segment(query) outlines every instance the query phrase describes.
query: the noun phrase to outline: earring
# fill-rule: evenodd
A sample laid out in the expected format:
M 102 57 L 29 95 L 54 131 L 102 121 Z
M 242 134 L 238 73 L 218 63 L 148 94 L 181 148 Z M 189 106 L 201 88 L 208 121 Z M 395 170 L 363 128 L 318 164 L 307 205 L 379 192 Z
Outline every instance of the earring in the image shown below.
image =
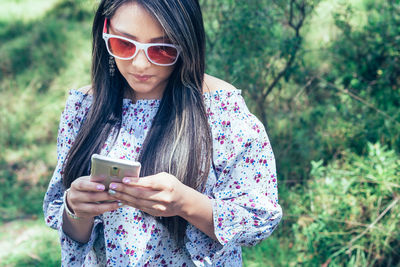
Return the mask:
M 115 74 L 115 61 L 114 57 L 110 56 L 109 57 L 109 73 L 112 78 Z

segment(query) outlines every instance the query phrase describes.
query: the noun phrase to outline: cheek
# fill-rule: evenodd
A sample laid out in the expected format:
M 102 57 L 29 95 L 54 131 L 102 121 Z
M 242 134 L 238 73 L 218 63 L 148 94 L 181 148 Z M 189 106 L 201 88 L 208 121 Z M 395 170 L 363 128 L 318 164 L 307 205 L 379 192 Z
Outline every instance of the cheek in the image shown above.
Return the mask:
M 121 73 L 122 74 L 126 73 L 126 71 L 128 68 L 130 64 L 130 61 L 129 60 L 127 61 L 116 59 L 115 58 L 116 66 Z
M 174 66 L 169 66 L 167 67 L 160 67 L 159 72 L 163 78 L 169 78 L 174 70 Z

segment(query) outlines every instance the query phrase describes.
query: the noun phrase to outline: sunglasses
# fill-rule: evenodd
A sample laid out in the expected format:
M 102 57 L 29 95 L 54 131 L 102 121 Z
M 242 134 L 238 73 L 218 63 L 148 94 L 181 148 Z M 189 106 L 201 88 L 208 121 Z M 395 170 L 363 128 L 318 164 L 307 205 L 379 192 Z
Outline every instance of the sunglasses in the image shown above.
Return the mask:
M 180 52 L 179 47 L 171 44 L 159 43 L 141 43 L 121 36 L 109 34 L 107 32 L 107 27 L 108 19 L 106 18 L 104 22 L 103 34 L 103 38 L 106 44 L 107 49 L 110 55 L 116 58 L 123 60 L 128 60 L 132 59 L 137 55 L 140 50 L 144 51 L 147 58 L 150 62 L 156 65 L 163 66 L 170 66 L 176 63 Z

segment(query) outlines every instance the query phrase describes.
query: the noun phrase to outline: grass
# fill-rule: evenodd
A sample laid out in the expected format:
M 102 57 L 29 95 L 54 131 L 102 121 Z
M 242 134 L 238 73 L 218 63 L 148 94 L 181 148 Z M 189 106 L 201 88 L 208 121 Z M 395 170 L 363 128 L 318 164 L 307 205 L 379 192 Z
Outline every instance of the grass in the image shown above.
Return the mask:
M 11 223 L 6 223 L 0 226 L 0 267 L 37 266 L 60 266 L 60 250 L 59 246 L 58 235 L 56 231 L 51 229 L 44 225 L 43 218 L 33 218 L 15 221 Z
M 9 221 L 32 214 L 40 214 L 43 197 L 49 179 L 56 163 L 56 156 L 55 145 L 58 120 L 63 107 L 68 90 L 71 86 L 75 86 L 87 84 L 89 80 L 90 44 L 90 22 L 80 19 L 71 19 L 71 11 L 73 4 L 69 2 L 35 0 L 37 1 L 3 1 L 0 5 L 1 13 L 8 9 L 11 19 L 4 17 L 0 29 L 0 37 L 2 41 L 0 45 L 1 62 L 0 85 L 0 129 L 8 129 L 0 131 L 0 201 L 0 223 Z M 27 17 L 17 15 L 22 9 L 31 11 Z
M 60 246 L 57 231 L 51 229 L 44 225 L 42 217 L 38 218 L 34 217 L 32 218 L 22 219 L 0 225 L 0 267 L 37 266 L 60 266 Z M 289 262 L 288 256 L 294 258 L 296 254 L 290 252 L 290 244 L 281 244 L 277 238 L 271 237 L 257 246 L 248 248 L 244 248 L 243 252 L 244 262 L 244 266 L 253 267 L 276 266 L 277 262 Z M 288 265 L 280 265 L 283 266 L 290 266 Z
M 76 8 L 76 3 L 69 1 L 53 1 L 53 7 L 40 12 L 29 20 L 14 20 L 7 22 L 6 26 L 0 28 L 0 37 L 5 40 L 0 44 L 0 63 L 2 67 L 0 75 L 0 129 L 8 129 L 0 131 L 0 223 L 9 221 L 33 214 L 41 214 L 43 196 L 56 163 L 56 142 L 58 122 L 69 89 L 89 84 L 90 62 L 90 22 L 86 17 L 90 15 L 89 9 Z M 34 10 L 32 1 L 19 1 L 20 8 L 27 10 Z M 40 6 L 46 1 L 34 1 Z
M 279 266 L 294 266 L 292 263 L 296 261 L 297 254 L 295 250 L 293 250 L 293 244 L 287 239 L 279 238 L 278 233 L 282 231 L 282 225 L 286 222 L 281 222 L 278 229 L 267 239 L 258 245 L 253 247 L 247 247 L 243 248 L 243 262 L 244 266 L 251 267 Z
M 0 2 L 0 66 L 0 157 L 0 266 L 60 266 L 59 238 L 57 232 L 47 227 L 42 218 L 42 205 L 43 197 L 56 162 L 56 148 L 57 124 L 69 89 L 89 84 L 90 78 L 90 21 L 87 17 L 90 13 L 92 1 L 85 1 L 81 4 L 77 1 L 43 0 L 17 0 Z M 85 9 L 76 9 L 77 4 L 85 5 Z

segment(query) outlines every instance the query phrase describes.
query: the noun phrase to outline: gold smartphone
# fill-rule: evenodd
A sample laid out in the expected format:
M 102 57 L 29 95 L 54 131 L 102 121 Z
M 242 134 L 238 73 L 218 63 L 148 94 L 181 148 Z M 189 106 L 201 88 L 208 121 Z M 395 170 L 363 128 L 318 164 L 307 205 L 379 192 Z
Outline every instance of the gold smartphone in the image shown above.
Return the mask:
M 107 191 L 111 182 L 122 182 L 123 177 L 139 177 L 140 173 L 141 164 L 139 162 L 119 159 L 113 159 L 109 157 L 103 156 L 97 154 L 93 154 L 91 158 L 91 181 L 100 183 L 105 184 Z

